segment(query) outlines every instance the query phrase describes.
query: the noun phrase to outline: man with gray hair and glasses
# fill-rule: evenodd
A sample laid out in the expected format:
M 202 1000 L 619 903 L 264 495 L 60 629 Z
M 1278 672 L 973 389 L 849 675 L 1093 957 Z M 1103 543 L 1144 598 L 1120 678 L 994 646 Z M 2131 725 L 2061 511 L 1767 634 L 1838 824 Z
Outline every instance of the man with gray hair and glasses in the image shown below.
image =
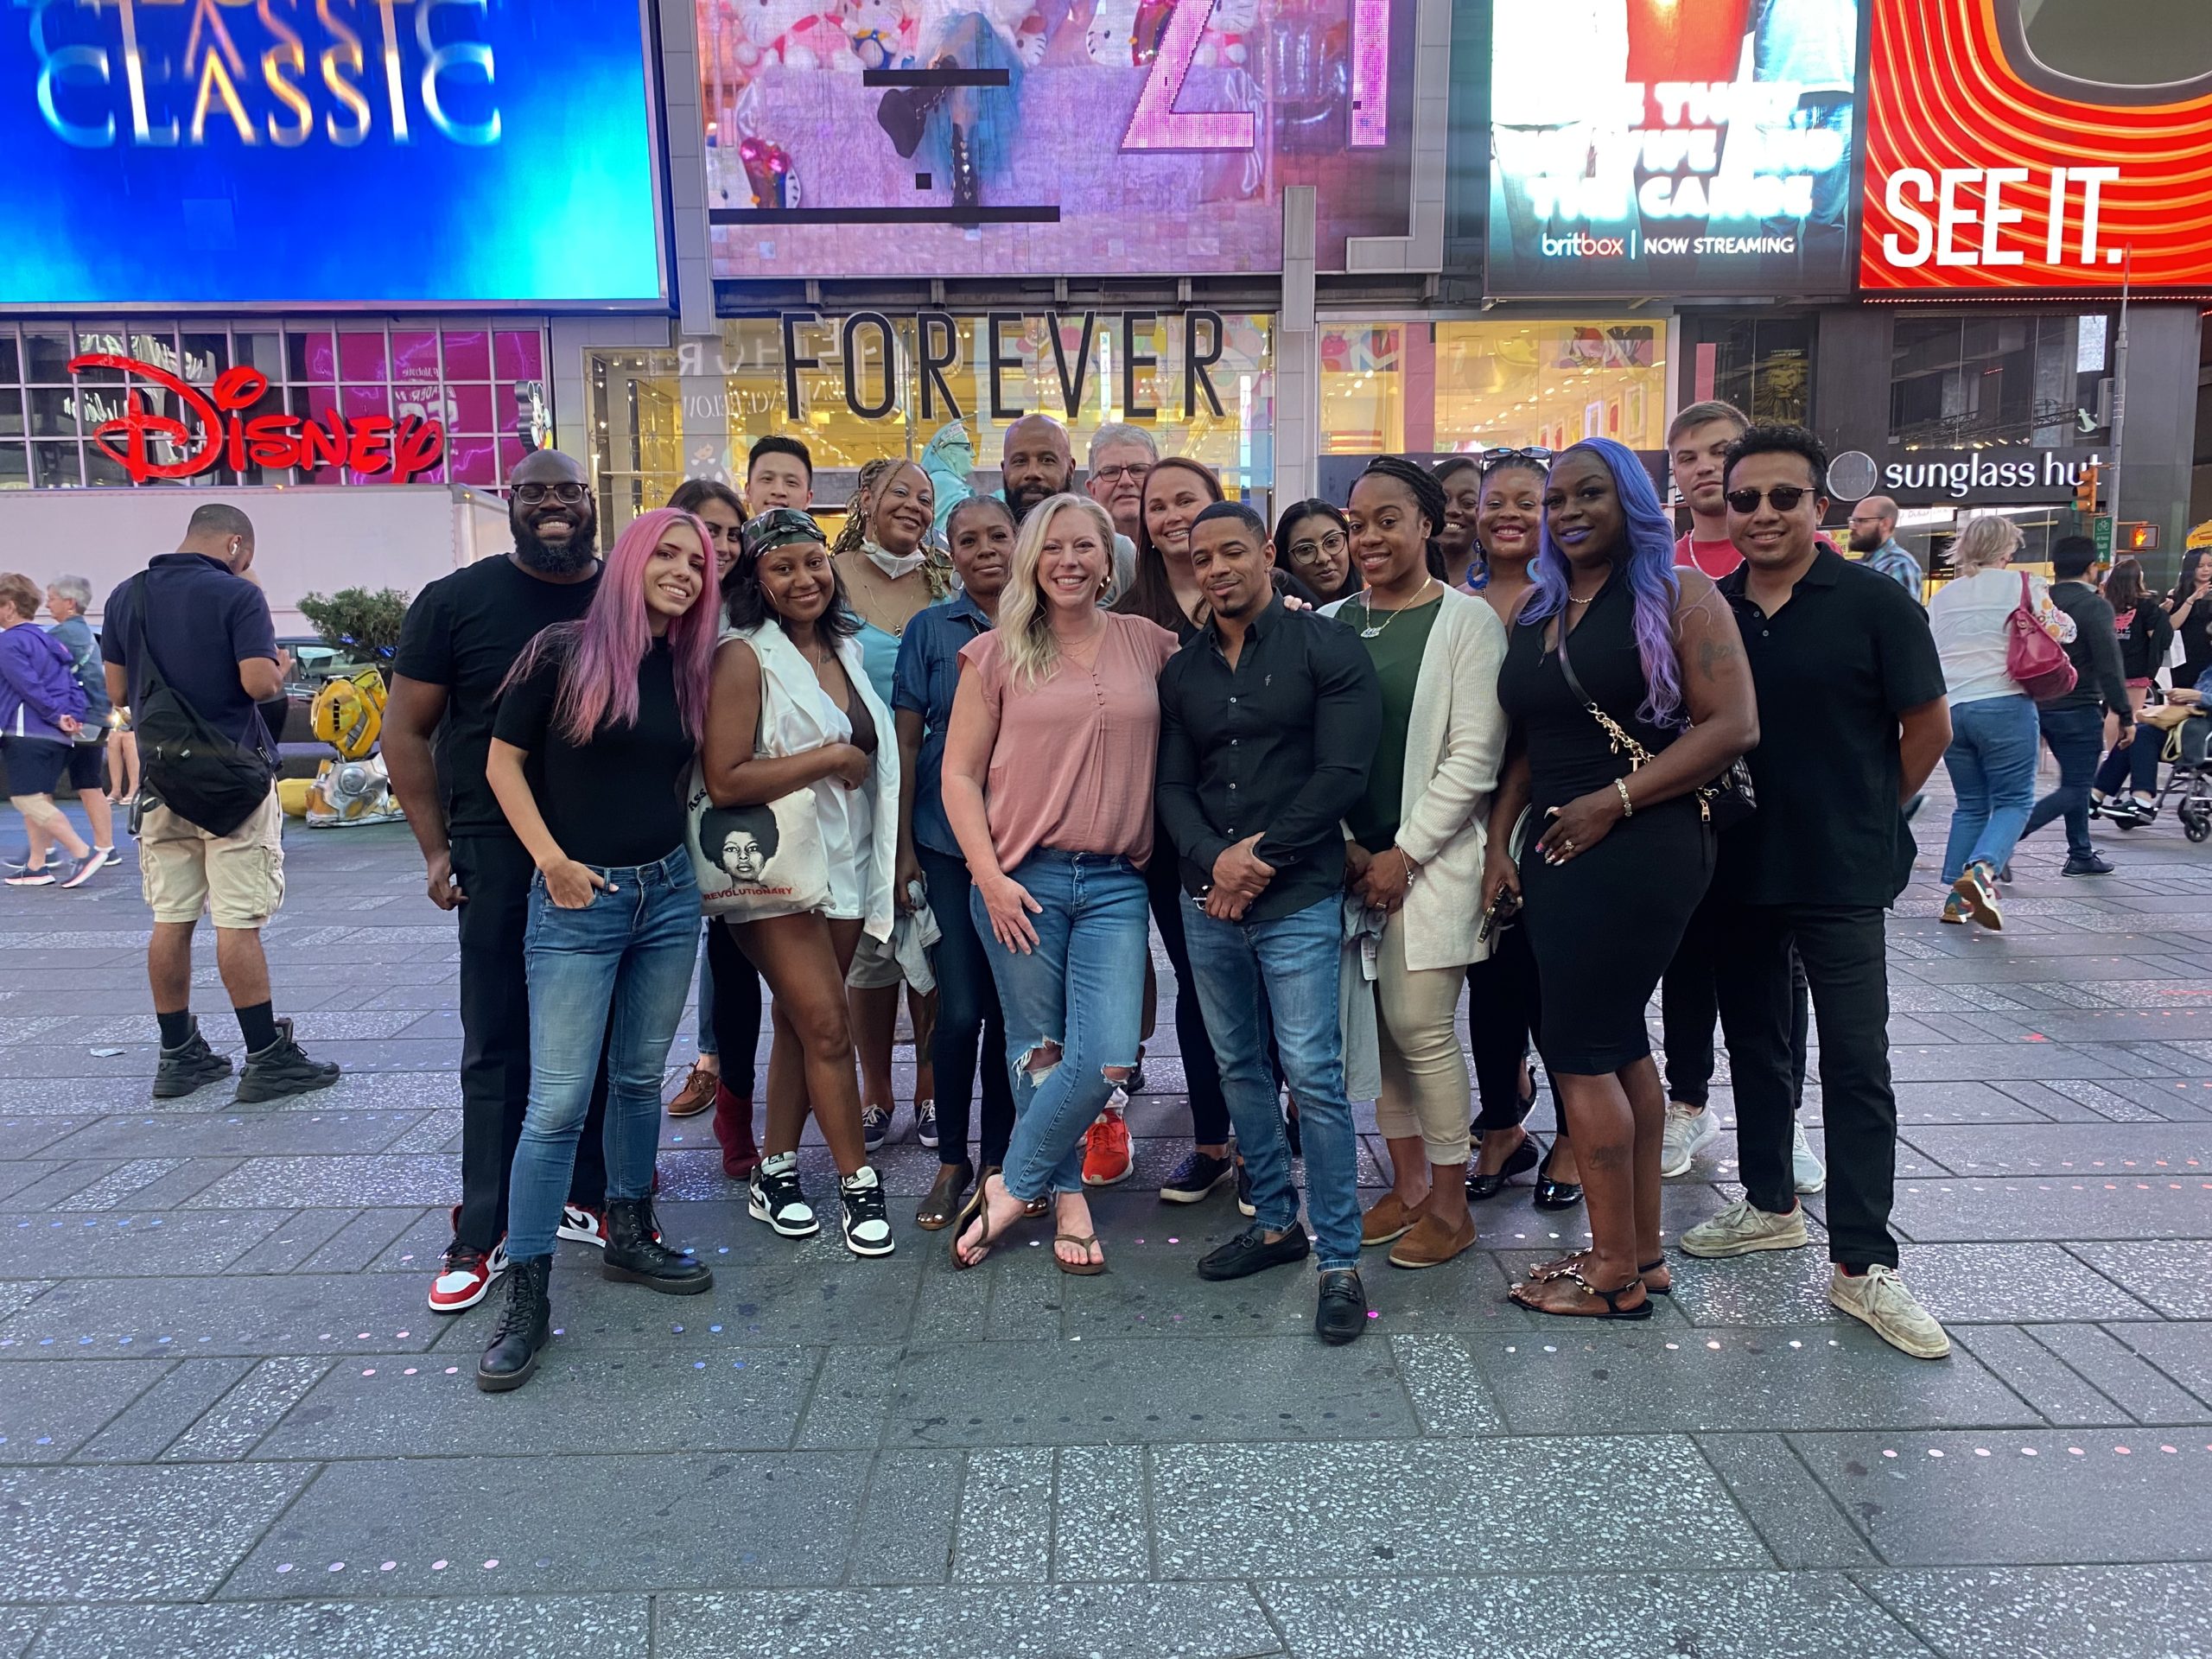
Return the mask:
M 106 767 L 107 745 L 112 727 L 112 705 L 107 695 L 100 646 L 84 618 L 93 597 L 91 582 L 82 575 L 65 575 L 54 578 L 47 589 L 47 607 L 55 621 L 48 632 L 69 651 L 73 677 L 86 693 L 87 705 L 67 760 L 67 777 L 88 821 L 93 850 L 104 864 L 116 857 Z
M 1085 488 L 1090 496 L 1108 512 L 1118 533 L 1134 542 L 1142 518 L 1142 486 L 1147 473 L 1159 458 L 1154 439 L 1143 429 L 1124 423 L 1103 423 L 1090 437 L 1087 454 Z

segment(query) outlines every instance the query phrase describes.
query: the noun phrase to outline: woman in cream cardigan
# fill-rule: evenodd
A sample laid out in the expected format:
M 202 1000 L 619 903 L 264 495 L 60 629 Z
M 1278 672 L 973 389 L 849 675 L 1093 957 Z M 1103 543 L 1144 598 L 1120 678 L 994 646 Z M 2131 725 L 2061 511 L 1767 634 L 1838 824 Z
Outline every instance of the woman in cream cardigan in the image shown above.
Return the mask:
M 1464 1184 L 1469 1147 L 1470 1076 L 1453 1021 L 1466 967 L 1486 956 L 1478 905 L 1491 794 L 1497 781 L 1506 728 L 1495 691 L 1507 637 L 1491 607 L 1431 576 L 1431 547 L 1446 518 L 1445 491 L 1424 468 L 1394 455 L 1373 461 L 1352 489 L 1347 518 L 1365 591 L 1327 609 L 1357 632 L 1373 658 L 1382 685 L 1384 723 L 1365 798 L 1348 818 L 1347 880 L 1355 895 L 1385 918 L 1376 957 L 1381 1088 L 1376 1115 L 1392 1162 L 1393 1187 L 1363 1218 L 1363 1245 L 1391 1244 L 1390 1263 L 1410 1269 L 1440 1265 L 1471 1248 L 1477 1235 Z

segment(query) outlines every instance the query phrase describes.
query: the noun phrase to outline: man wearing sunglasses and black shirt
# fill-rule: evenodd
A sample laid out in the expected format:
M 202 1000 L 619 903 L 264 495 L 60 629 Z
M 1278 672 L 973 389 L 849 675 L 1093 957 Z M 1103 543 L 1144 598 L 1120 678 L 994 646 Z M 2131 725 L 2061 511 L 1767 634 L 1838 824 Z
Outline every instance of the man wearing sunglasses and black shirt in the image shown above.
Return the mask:
M 1929 1359 L 1948 1354 L 1948 1337 L 1904 1286 L 1888 1222 L 1894 1194 L 1897 1115 L 1889 1065 L 1884 912 L 1907 881 L 1915 848 L 1901 808 L 1921 787 L 1950 740 L 1942 674 L 1924 611 L 1894 582 L 1815 540 L 1826 499 L 1827 454 L 1818 439 L 1801 427 L 1752 427 L 1729 448 L 1723 474 L 1731 537 L 1745 563 L 1717 585 L 1735 610 L 1758 697 L 1761 744 L 1748 758 L 1757 810 L 1723 836 L 1714 883 L 1719 1011 L 1732 1065 L 1745 1198 L 1682 1235 L 1684 1252 L 1707 1259 L 1802 1247 L 1808 1242 L 1791 1166 L 1790 959 L 1793 944 L 1804 967 L 1818 1023 L 1830 1191 L 1831 1300 L 1905 1353 Z
M 397 649 L 382 744 L 391 781 L 427 862 L 429 901 L 459 915 L 463 1186 L 452 1241 L 428 1296 L 432 1310 L 453 1313 L 479 1302 L 505 1265 L 504 1248 L 509 1176 L 528 1101 L 530 1033 L 523 943 L 534 866 L 492 793 L 485 771 L 499 691 L 521 650 L 543 627 L 582 617 L 600 577 L 595 508 L 582 464 L 556 450 L 528 454 L 512 473 L 510 522 L 516 545 L 506 556 L 480 559 L 426 586 L 410 606 Z M 589 1105 L 560 1236 L 602 1244 L 605 1170 L 601 1130 L 606 1090 L 602 1074 Z

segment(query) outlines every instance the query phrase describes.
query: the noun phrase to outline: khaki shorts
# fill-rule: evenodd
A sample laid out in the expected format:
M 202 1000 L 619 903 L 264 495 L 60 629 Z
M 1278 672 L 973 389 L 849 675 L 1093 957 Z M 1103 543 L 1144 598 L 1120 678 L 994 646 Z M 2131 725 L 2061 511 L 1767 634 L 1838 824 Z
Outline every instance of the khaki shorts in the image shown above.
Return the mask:
M 888 942 L 880 942 L 862 932 L 846 979 L 849 988 L 877 988 L 895 986 L 903 981 L 903 973 Z
M 194 923 L 205 909 L 218 929 L 260 929 L 281 907 L 284 892 L 281 807 L 274 789 L 259 810 L 229 836 L 217 837 L 158 804 L 144 813 L 139 837 L 139 857 L 144 896 L 156 923 Z

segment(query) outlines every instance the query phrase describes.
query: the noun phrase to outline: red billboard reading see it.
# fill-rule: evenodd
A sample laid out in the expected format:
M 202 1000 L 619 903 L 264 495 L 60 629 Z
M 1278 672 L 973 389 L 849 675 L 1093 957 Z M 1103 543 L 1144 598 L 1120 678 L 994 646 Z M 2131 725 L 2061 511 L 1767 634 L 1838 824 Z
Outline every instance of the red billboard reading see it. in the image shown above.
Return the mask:
M 2073 63 L 2053 47 L 2052 17 L 2072 9 L 2072 0 L 2049 0 L 2043 9 L 2016 0 L 1873 0 L 1860 279 L 1869 290 L 2117 289 L 2125 267 L 2137 288 L 2212 289 L 2212 75 L 2161 79 L 2192 66 L 2164 65 L 2126 80 L 2108 64 Z

